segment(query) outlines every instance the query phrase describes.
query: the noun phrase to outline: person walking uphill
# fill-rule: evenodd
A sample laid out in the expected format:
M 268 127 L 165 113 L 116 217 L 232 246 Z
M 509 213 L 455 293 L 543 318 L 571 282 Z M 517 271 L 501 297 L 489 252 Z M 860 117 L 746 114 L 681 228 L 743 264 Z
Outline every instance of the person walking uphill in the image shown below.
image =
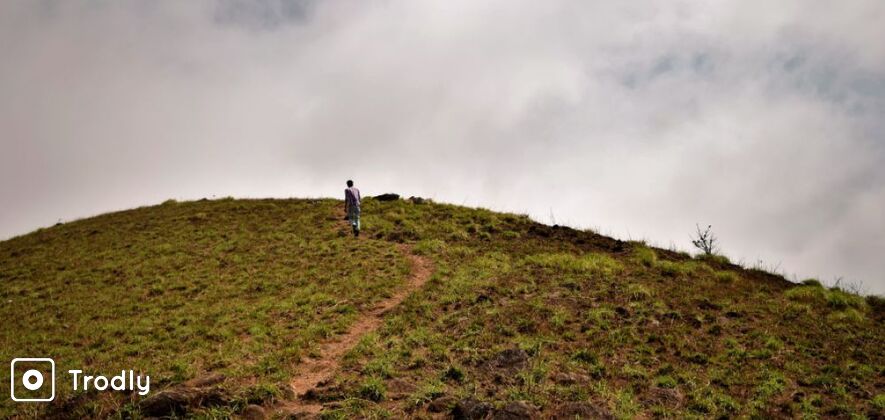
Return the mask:
M 345 189 L 345 211 L 347 215 L 347 219 L 350 223 L 352 227 L 354 236 L 358 238 L 360 230 L 360 204 L 361 198 L 359 190 L 353 186 L 354 184 L 352 180 L 347 180 L 347 189 Z

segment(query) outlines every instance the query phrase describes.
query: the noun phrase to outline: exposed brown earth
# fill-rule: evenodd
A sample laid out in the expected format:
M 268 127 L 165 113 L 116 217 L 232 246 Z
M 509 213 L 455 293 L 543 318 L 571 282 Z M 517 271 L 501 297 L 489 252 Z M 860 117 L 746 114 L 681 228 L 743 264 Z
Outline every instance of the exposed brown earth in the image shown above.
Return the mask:
M 319 353 L 322 357 L 316 358 L 306 358 L 301 362 L 289 384 L 295 397 L 294 399 L 280 404 L 279 412 L 302 413 L 307 414 L 318 413 L 323 409 L 322 405 L 305 397 L 308 392 L 323 383 L 329 380 L 340 367 L 341 358 L 360 341 L 363 336 L 378 329 L 382 322 L 385 314 L 399 304 L 428 281 L 432 273 L 432 264 L 429 259 L 413 254 L 408 246 L 402 244 L 400 248 L 410 261 L 411 267 L 411 272 L 406 284 L 392 296 L 380 302 L 369 311 L 361 315 L 345 334 L 339 336 L 321 346 Z

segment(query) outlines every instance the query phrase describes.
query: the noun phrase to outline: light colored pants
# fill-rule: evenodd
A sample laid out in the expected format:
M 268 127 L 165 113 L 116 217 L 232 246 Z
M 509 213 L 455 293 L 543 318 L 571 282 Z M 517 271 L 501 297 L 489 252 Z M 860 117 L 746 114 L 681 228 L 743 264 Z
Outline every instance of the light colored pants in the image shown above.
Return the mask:
M 360 231 L 360 208 L 355 206 L 349 206 L 347 215 L 349 220 L 352 227 L 355 231 Z

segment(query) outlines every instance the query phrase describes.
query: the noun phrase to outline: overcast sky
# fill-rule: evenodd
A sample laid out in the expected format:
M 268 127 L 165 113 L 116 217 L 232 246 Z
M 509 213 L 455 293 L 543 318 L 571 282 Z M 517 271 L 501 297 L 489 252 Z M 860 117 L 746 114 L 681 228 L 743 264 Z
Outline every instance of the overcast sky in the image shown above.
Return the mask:
M 364 195 L 391 192 L 532 215 L 536 220 L 589 228 L 625 239 L 644 239 L 661 246 L 688 249 L 695 223 L 712 224 L 726 255 L 751 266 L 760 260 L 791 275 L 862 282 L 869 292 L 885 293 L 885 40 L 885 2 L 879 0 L 841 1 L 536 1 L 364 1 L 63 1 L 3 0 L 0 11 L 0 239 L 55 223 L 174 198 L 341 196 L 345 179 L 354 178 Z

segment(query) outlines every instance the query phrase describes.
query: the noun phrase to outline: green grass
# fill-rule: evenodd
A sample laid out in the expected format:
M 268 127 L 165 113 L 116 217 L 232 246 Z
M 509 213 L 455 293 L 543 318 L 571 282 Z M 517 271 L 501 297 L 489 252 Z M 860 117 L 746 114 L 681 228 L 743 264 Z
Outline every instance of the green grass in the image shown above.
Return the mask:
M 560 273 L 574 273 L 596 275 L 603 277 L 603 278 L 610 277 L 622 270 L 622 264 L 616 260 L 606 255 L 596 254 L 575 255 L 563 253 L 549 254 L 551 253 L 543 253 L 526 257 L 524 261 L 527 265 L 540 267 Z
M 823 364 L 847 365 L 855 354 L 858 360 L 876 359 L 879 367 L 885 358 L 878 345 L 883 328 L 868 318 L 838 325 L 826 317 L 840 305 L 842 295 L 796 310 L 789 322 L 783 322 L 783 308 L 805 304 L 790 297 L 790 284 L 766 273 L 745 271 L 721 258 L 693 260 L 659 250 L 638 246 L 627 252 L 611 253 L 608 242 L 592 232 L 541 230 L 515 221 L 495 220 L 501 230 L 519 232 L 518 242 L 503 235 L 479 236 L 483 223 L 476 222 L 469 209 L 450 208 L 446 221 L 463 221 L 471 235 L 456 240 L 444 235 L 446 249 L 461 248 L 463 252 L 434 252 L 439 272 L 437 279 L 391 314 L 379 335 L 391 345 L 389 353 L 402 356 L 392 360 L 393 378 L 412 380 L 421 388 L 421 378 L 438 377 L 453 365 L 464 373 L 462 381 L 433 382 L 431 397 L 420 391 L 402 403 L 391 400 L 390 411 L 396 416 L 412 415 L 437 395 L 474 395 L 499 405 L 514 399 L 530 401 L 549 414 L 566 401 L 589 401 L 621 417 L 650 416 L 661 408 L 648 397 L 652 389 L 668 389 L 680 397 L 665 408 L 666 415 L 677 418 L 731 415 L 768 417 L 784 411 L 802 413 L 803 402 L 783 401 L 792 392 L 821 395 L 820 414 L 841 406 L 858 415 L 872 408 L 872 401 L 858 394 L 833 392 L 836 387 L 861 386 L 878 390 L 874 375 L 857 377 L 835 375 L 827 385 L 814 385 L 802 378 L 820 369 Z M 511 347 L 527 348 L 525 343 L 532 343 L 529 364 L 517 372 L 497 372 L 486 365 L 498 352 Z M 363 375 L 343 375 L 337 384 L 357 396 Z M 577 382 L 563 385 L 552 381 L 562 373 L 574 376 Z M 417 220 L 430 216 L 422 208 L 402 215 Z M 411 340 L 412 331 L 420 331 L 423 340 Z M 791 370 L 783 369 L 784 360 L 790 360 Z M 434 239 L 431 233 L 420 242 Z M 731 349 L 723 343 L 732 340 Z
M 695 257 L 698 261 L 702 261 L 720 266 L 725 266 L 732 265 L 730 261 L 727 256 L 716 254 L 700 254 Z
M 359 392 L 360 396 L 370 401 L 379 402 L 385 399 L 386 393 L 386 387 L 384 382 L 380 377 L 372 376 L 366 379 L 365 379 L 360 387 Z
M 872 400 L 872 404 L 874 408 L 882 412 L 885 412 L 885 394 L 877 394 Z
M 732 283 L 738 281 L 739 275 L 732 271 L 717 271 L 715 274 L 715 278 L 722 283 Z
M 637 246 L 634 250 L 634 257 L 637 262 L 641 265 L 650 268 L 656 266 L 658 261 L 657 256 L 654 250 L 645 246 Z
M 332 219 L 335 201 L 254 200 L 250 201 L 221 200 L 204 202 L 174 203 L 105 215 L 44 230 L 0 243 L 0 294 L 3 298 L 0 359 L 6 360 L 24 355 L 49 356 L 58 361 L 57 372 L 80 367 L 89 372 L 108 374 L 130 368 L 150 375 L 154 389 L 214 371 L 230 376 L 228 384 L 234 393 L 287 380 L 295 363 L 319 341 L 344 330 L 358 313 L 402 283 L 409 267 L 392 243 L 380 241 L 355 242 L 337 235 Z M 3 370 L 0 391 L 8 395 L 8 370 Z M 0 405 L 0 414 L 14 408 L 7 397 Z M 67 387 L 59 386 L 59 399 L 65 399 Z M 68 381 L 66 372 L 57 376 Z
M 660 270 L 660 272 L 663 276 L 670 277 L 682 277 L 688 274 L 689 271 L 687 263 L 668 261 L 662 261 L 657 265 Z
M 793 288 L 784 293 L 790 300 L 819 308 L 826 312 L 826 320 L 830 325 L 838 328 L 848 325 L 861 325 L 870 309 L 866 299 L 861 296 L 855 295 L 837 288 L 827 289 L 814 279 L 803 281 L 802 285 Z
M 189 413 L 204 418 L 229 418 L 249 403 L 269 404 L 285 397 L 284 386 L 301 357 L 318 350 L 318 343 L 345 330 L 364 311 L 402 284 L 409 269 L 398 243 L 409 243 L 413 252 L 433 261 L 435 270 L 428 284 L 386 315 L 381 329 L 364 337 L 344 357 L 322 418 L 382 418 L 429 417 L 428 408 L 438 398 L 475 398 L 499 408 L 513 400 L 529 401 L 547 417 L 569 402 L 587 403 L 621 418 L 665 416 L 673 418 L 736 417 L 875 417 L 885 410 L 882 298 L 862 298 L 812 281 L 799 286 L 758 270 L 744 270 L 720 257 L 695 258 L 637 243 L 623 243 L 591 232 L 542 226 L 523 216 L 435 203 L 383 202 L 367 199 L 364 205 L 364 238 L 357 242 L 347 235 L 337 200 L 221 200 L 166 204 L 91 218 L 46 229 L 0 243 L 0 299 L 2 356 L 50 352 L 66 369 L 81 364 L 98 373 L 124 365 L 149 372 L 159 388 L 211 372 L 227 373 L 231 404 Z M 139 416 L 134 400 L 88 398 L 73 405 L 75 413 L 87 416 Z M 505 349 L 522 349 L 528 358 L 516 368 L 496 367 L 493 362 Z M 40 417 L 39 406 L 13 406 L 4 401 L 0 413 Z M 0 377 L 0 392 L 8 392 L 8 376 Z

